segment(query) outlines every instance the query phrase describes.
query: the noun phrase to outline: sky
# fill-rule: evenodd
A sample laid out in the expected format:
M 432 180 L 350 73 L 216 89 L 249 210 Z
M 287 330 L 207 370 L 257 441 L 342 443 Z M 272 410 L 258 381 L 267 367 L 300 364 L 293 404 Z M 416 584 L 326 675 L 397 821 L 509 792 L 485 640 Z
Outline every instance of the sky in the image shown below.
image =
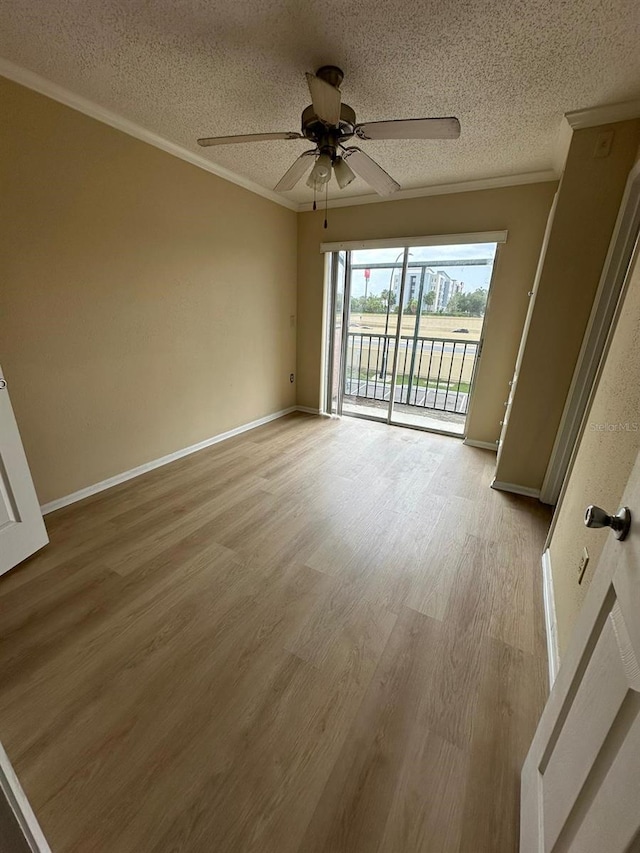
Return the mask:
M 409 270 L 413 261 L 443 261 L 449 259 L 494 259 L 496 248 L 495 243 L 461 245 L 416 247 L 410 249 Z M 488 289 L 492 270 L 492 263 L 485 266 L 455 266 L 444 263 L 433 264 L 434 269 L 443 269 L 449 276 L 464 283 L 463 292 L 468 293 L 480 288 Z M 351 254 L 351 264 L 394 262 L 401 255 L 397 263 L 401 264 L 403 249 L 399 248 L 383 249 L 355 250 Z M 380 295 L 381 291 L 388 288 L 392 269 L 372 269 L 368 287 L 368 294 Z M 365 283 L 364 270 L 352 270 L 351 296 L 363 296 L 365 291 Z

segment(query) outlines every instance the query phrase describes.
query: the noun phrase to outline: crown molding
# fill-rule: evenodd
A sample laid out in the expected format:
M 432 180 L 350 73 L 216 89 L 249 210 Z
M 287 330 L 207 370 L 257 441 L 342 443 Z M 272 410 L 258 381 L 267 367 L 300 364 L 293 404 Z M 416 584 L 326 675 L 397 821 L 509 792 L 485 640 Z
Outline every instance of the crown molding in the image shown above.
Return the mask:
M 640 117 L 640 100 L 632 101 L 595 107 L 572 111 L 564 115 L 571 129 L 576 130 L 633 119 Z
M 298 204 L 248 179 L 210 161 L 202 156 L 155 133 L 118 114 L 111 111 L 88 99 L 74 93 L 10 61 L 0 57 L 0 75 L 125 133 L 221 178 L 293 211 L 298 211 Z
M 0 75 L 125 133 L 268 200 L 293 211 L 303 212 L 312 211 L 312 202 L 298 203 L 245 177 L 212 162 L 203 156 L 167 139 L 112 111 L 6 59 L 0 58 Z M 375 194 L 329 198 L 330 207 L 337 208 L 384 202 L 501 188 L 558 180 L 563 170 L 573 131 L 616 122 L 640 118 L 640 100 L 636 100 L 566 112 L 563 118 L 553 158 L 553 168 L 548 170 L 401 190 L 389 197 L 382 197 Z
M 640 117 L 640 100 L 636 100 L 567 112 L 562 118 L 553 155 L 553 165 L 558 176 L 563 173 L 571 142 L 574 131 L 632 119 Z
M 556 172 L 559 176 L 563 174 L 573 134 L 573 129 L 564 115 L 561 122 L 553 153 L 553 165 Z
M 552 170 L 543 171 L 454 183 L 415 188 L 399 191 L 390 196 L 383 197 L 376 194 L 370 194 L 362 196 L 350 196 L 343 198 L 329 198 L 329 209 L 367 204 L 394 201 L 440 195 L 462 193 L 483 190 L 501 188 L 544 182 L 558 181 L 558 173 Z M 299 212 L 312 211 L 312 203 L 301 203 L 298 207 Z

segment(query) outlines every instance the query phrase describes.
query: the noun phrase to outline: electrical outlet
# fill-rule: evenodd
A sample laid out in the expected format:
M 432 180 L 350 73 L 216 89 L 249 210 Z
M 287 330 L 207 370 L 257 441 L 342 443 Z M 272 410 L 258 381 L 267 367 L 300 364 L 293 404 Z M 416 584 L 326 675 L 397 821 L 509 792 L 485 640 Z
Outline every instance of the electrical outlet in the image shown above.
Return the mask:
M 604 131 L 598 134 L 593 154 L 594 158 L 605 158 L 609 156 L 611 149 L 614 133 L 613 129 L 608 131 Z
M 581 584 L 589 561 L 589 556 L 586 546 L 583 550 L 579 563 L 578 568 L 578 584 Z

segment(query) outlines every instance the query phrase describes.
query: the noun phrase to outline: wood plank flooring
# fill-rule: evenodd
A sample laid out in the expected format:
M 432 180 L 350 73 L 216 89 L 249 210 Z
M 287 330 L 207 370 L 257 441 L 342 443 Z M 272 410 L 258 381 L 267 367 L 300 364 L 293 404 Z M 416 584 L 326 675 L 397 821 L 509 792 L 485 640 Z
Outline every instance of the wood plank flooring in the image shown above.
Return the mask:
M 546 658 L 542 618 L 540 556 L 549 517 L 540 503 L 489 489 L 496 456 L 446 437 L 345 418 L 339 421 L 294 414 L 47 516 L 51 545 L 0 580 L 0 737 L 55 853 L 510 853 L 517 850 L 519 772 L 546 697 Z

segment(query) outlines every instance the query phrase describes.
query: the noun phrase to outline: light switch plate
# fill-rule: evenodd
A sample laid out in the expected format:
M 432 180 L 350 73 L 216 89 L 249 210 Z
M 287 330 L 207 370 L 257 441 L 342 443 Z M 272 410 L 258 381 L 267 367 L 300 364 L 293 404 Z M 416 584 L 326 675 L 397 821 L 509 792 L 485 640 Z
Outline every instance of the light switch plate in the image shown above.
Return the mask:
M 608 131 L 604 131 L 598 134 L 593 154 L 594 158 L 605 158 L 609 156 L 611 149 L 614 133 L 613 129 Z

